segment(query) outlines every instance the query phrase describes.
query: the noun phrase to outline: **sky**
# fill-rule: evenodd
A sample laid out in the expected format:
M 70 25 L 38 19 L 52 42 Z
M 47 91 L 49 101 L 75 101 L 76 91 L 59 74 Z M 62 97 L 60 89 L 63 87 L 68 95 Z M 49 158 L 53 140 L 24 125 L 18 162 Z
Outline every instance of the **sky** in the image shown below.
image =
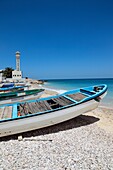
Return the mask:
M 55 79 L 88 78 L 113 78 L 113 0 L 0 0 L 0 70 L 11 66 L 14 70 L 16 66 L 15 52 L 20 50 L 21 56 L 21 68 L 24 77 L 28 77 L 38 79 Z

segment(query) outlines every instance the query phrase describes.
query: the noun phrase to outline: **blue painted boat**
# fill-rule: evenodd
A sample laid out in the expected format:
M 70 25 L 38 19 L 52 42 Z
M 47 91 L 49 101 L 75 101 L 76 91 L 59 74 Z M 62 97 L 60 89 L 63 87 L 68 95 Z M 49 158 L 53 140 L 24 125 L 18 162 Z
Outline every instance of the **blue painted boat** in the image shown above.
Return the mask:
M 44 91 L 44 89 L 38 89 L 24 90 L 23 88 L 19 88 L 16 90 L 13 89 L 12 91 L 8 92 L 0 93 L 0 105 L 14 103 L 21 102 L 23 101 L 35 99 L 41 96 Z
M 21 90 L 25 88 L 26 87 L 28 86 L 16 86 L 13 84 L 5 84 L 0 87 L 0 92 L 4 92 L 15 91 L 21 89 Z
M 72 90 L 58 95 L 45 98 L 43 98 L 35 100 L 30 100 L 26 102 L 22 102 L 13 104 L 3 105 L 0 108 L 0 137 L 14 134 L 41 128 L 56 124 L 73 118 L 77 116 L 94 109 L 97 108 L 102 98 L 106 95 L 107 91 L 107 85 L 102 84 L 104 85 L 99 85 L 83 88 L 78 89 L 76 90 Z
M 14 83 L 2 83 L 4 84 L 0 87 L 3 88 L 7 88 L 15 86 L 14 85 Z

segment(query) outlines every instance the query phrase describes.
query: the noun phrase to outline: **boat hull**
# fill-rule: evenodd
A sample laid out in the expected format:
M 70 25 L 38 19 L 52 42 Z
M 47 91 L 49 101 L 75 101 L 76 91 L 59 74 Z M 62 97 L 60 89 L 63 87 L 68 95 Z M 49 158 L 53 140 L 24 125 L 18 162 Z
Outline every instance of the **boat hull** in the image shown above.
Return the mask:
M 68 120 L 78 116 L 84 113 L 94 109 L 98 107 L 99 104 L 100 103 L 93 99 L 91 100 L 86 102 L 78 105 L 73 106 L 60 110 L 39 115 L 38 114 L 36 115 L 27 117 L 14 120 L 3 122 L 1 122 L 0 127 L 0 137 L 11 135 L 24 132 L 33 130 L 38 129 L 49 126 L 57 124 Z

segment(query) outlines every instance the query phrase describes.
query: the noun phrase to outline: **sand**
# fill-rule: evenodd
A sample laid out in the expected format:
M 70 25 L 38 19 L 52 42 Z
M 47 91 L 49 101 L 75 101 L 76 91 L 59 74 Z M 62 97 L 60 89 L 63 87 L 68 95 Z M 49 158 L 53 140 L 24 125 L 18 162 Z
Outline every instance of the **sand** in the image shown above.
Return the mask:
M 96 118 L 99 118 L 99 121 L 97 122 L 97 126 L 103 129 L 107 132 L 113 133 L 113 109 L 109 108 L 107 108 L 103 106 L 101 107 L 101 106 L 96 109 L 90 112 L 86 113 L 86 115 L 98 117 Z

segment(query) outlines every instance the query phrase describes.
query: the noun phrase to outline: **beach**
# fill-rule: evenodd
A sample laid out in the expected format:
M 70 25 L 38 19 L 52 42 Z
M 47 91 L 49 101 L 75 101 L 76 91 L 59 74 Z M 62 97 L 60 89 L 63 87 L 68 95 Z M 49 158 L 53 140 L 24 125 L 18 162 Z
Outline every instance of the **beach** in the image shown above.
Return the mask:
M 2 138 L 0 138 L 0 170 L 23 170 L 21 169 L 28 170 L 68 170 L 113 170 L 113 109 L 103 106 L 99 106 L 98 108 L 94 110 L 81 115 L 75 118 L 59 124 L 41 129 L 33 131 L 27 132 L 17 135 L 10 136 Z M 46 89 L 45 93 L 42 97 L 46 97 L 52 95 L 56 95 L 57 91 Z M 36 87 L 41 87 L 37 85 Z

